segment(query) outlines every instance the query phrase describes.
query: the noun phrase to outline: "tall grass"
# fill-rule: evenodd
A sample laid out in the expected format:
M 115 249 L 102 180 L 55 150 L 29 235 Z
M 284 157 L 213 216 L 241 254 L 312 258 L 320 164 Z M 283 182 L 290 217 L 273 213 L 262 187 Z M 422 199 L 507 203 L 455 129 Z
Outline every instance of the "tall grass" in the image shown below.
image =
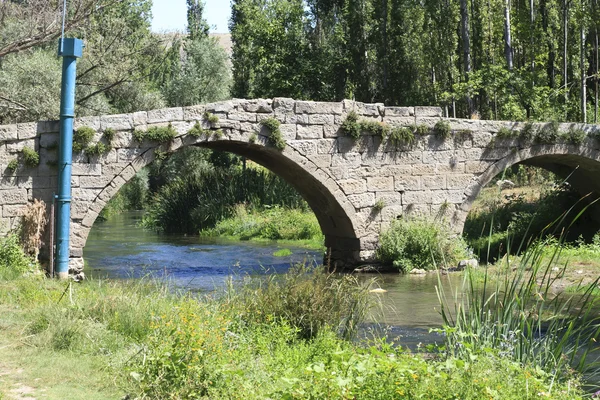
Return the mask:
M 589 360 L 590 351 L 597 350 L 596 344 L 600 337 L 600 317 L 598 313 L 598 300 L 592 293 L 600 281 L 600 276 L 580 294 L 574 295 L 555 292 L 554 284 L 564 273 L 568 266 L 566 262 L 561 269 L 556 270 L 555 265 L 561 262 L 561 252 L 564 242 L 564 235 L 560 235 L 558 241 L 552 240 L 555 246 L 553 251 L 548 255 L 548 241 L 540 240 L 533 242 L 516 263 L 507 256 L 498 276 L 490 275 L 486 266 L 482 286 L 471 271 L 466 272 L 463 287 L 452 293 L 446 293 L 440 283 L 437 289 L 444 323 L 445 349 L 450 356 L 464 358 L 481 353 L 492 352 L 526 365 L 541 368 L 556 379 L 564 381 L 574 372 L 596 375 L 600 372 L 600 365 L 596 359 Z M 563 223 L 570 208 L 557 222 Z M 581 215 L 583 211 L 576 215 L 571 224 Z

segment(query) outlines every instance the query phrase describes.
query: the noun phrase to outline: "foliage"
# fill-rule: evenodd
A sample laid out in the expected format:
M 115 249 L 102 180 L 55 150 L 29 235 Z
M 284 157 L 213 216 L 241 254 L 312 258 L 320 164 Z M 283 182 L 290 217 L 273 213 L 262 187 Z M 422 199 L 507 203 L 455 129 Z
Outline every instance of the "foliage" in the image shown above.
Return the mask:
M 18 236 L 14 234 L 11 234 L 0 239 L 0 280 L 13 279 L 24 274 L 24 273 L 33 271 L 36 267 L 36 262 L 27 255 L 26 255 L 21 246 Z
M 435 125 L 433 129 L 433 132 L 436 137 L 437 138 L 441 140 L 445 140 L 450 137 L 451 132 L 450 125 L 447 121 L 438 121 Z
M 402 220 L 394 221 L 389 229 L 381 233 L 379 240 L 379 245 L 375 255 L 381 263 L 392 265 L 403 273 L 416 268 L 428 270 L 436 269 L 442 266 L 454 266 L 461 259 L 466 258 L 467 254 L 466 247 L 459 237 L 452 237 L 451 233 L 445 230 L 442 224 L 425 220 L 414 219 L 416 220 Z
M 409 146 L 415 143 L 415 135 L 411 129 L 407 127 L 399 127 L 391 129 L 388 137 L 391 142 L 396 146 L 405 145 Z
M 29 147 L 24 147 L 21 151 L 23 157 L 23 161 L 26 166 L 29 167 L 33 168 L 38 166 L 40 161 L 39 154 L 33 149 Z
M 582 129 L 574 128 L 576 127 L 571 127 L 566 134 L 566 138 L 568 142 L 573 144 L 578 145 L 582 144 L 587 136 L 587 134 Z
M 341 128 L 345 135 L 349 136 L 355 140 L 356 140 L 360 137 L 361 129 L 360 125 L 358 122 L 358 114 L 354 111 L 350 111 L 342 123 Z
M 282 135 L 280 128 L 280 123 L 277 119 L 273 118 L 267 118 L 260 121 L 260 124 L 270 130 L 270 134 L 268 140 L 269 144 L 270 144 L 277 149 L 281 151 L 285 149 L 286 143 Z
M 207 111 L 205 111 L 203 115 L 204 120 L 206 120 L 209 124 L 213 125 L 219 122 L 219 117 Z
M 366 120 L 361 120 L 359 123 L 359 128 L 361 132 L 368 132 L 374 135 L 382 137 L 386 137 L 390 131 L 390 127 L 386 124 L 376 120 L 368 119 Z
M 512 138 L 518 136 L 519 132 L 511 129 L 507 127 L 503 126 L 498 131 L 496 135 L 497 138 Z
M 195 234 L 200 230 L 214 227 L 217 222 L 232 215 L 235 204 L 246 203 L 258 207 L 265 205 L 279 205 L 292 208 L 303 207 L 305 203 L 295 190 L 280 178 L 268 171 L 256 168 L 242 169 L 230 164 L 232 159 L 226 160 L 221 168 L 214 168 L 219 161 L 215 157 L 222 153 L 215 152 L 199 154 L 206 159 L 188 160 L 187 165 L 179 167 L 168 161 L 161 168 L 160 174 L 165 183 L 158 188 L 151 200 L 143 222 L 146 227 L 151 227 L 169 232 L 177 232 Z M 174 157 L 173 162 L 185 161 L 185 158 Z M 149 186 L 153 190 L 152 173 Z M 210 164 L 207 158 L 213 158 Z M 168 168 L 170 172 L 163 169 Z
M 114 138 L 116 134 L 116 131 L 112 128 L 108 128 L 104 130 L 102 135 L 103 137 L 106 141 L 108 145 L 111 145 Z
M 558 122 L 554 121 L 546 124 L 540 129 L 535 133 L 534 142 L 541 144 L 555 144 L 559 137 L 559 126 Z
M 10 172 L 12 172 L 14 173 L 17 169 L 19 165 L 18 159 L 12 159 L 7 165 L 6 169 Z
M 93 139 L 95 132 L 91 127 L 83 126 L 75 131 L 73 135 L 73 152 L 79 152 L 84 151 L 89 145 Z
M 194 125 L 187 133 L 192 136 L 197 138 L 200 137 L 204 135 L 210 135 L 211 131 L 212 130 L 203 128 L 200 122 L 196 121 Z
M 110 151 L 112 148 L 111 146 L 100 142 L 97 143 L 93 145 L 88 145 L 84 150 L 85 154 L 89 156 L 98 156 L 106 153 Z
M 164 89 L 165 97 L 169 106 L 186 106 L 224 100 L 230 97 L 229 92 L 231 79 L 228 64 L 228 57 L 225 51 L 218 43 L 218 39 L 203 36 L 186 39 L 183 46 L 184 56 L 179 67 L 174 73 L 173 79 L 168 82 Z
M 424 124 L 419 124 L 414 127 L 414 131 L 415 131 L 417 135 L 422 136 L 428 135 L 430 130 L 428 126 Z
M 542 369 L 560 383 L 573 379 L 573 368 L 580 373 L 590 369 L 595 375 L 599 371 L 597 363 L 586 364 L 586 359 L 591 346 L 595 346 L 596 338 L 600 333 L 600 321 L 597 315 L 592 290 L 588 289 L 583 296 L 571 297 L 551 292 L 553 283 L 561 274 L 561 270 L 553 274 L 552 267 L 560 257 L 561 239 L 549 260 L 541 257 L 549 244 L 542 241 L 530 247 L 515 268 L 506 258 L 506 267 L 499 277 L 485 275 L 483 288 L 476 287 L 470 272 L 466 273 L 461 299 L 455 298 L 449 301 L 442 290 L 439 294 L 442 315 L 444 319 L 445 347 L 448 354 L 460 358 L 485 354 L 495 348 L 499 356 L 516 361 L 523 365 Z M 599 278 L 591 286 L 598 284 Z
M 350 275 L 338 276 L 334 273 L 327 272 L 322 266 L 309 267 L 301 264 L 292 267 L 282 276 L 271 275 L 268 279 L 248 280 L 232 297 L 234 302 L 240 302 L 237 309 L 243 309 L 241 318 L 253 324 L 264 324 L 274 320 L 282 320 L 289 324 L 300 338 L 314 338 L 323 330 L 330 326 L 344 338 L 351 339 L 355 337 L 359 324 L 365 320 L 368 312 L 373 306 L 369 292 L 374 282 L 362 283 L 357 277 Z
M 153 126 L 149 128 L 145 131 L 139 130 L 134 130 L 133 136 L 136 141 L 141 142 L 145 140 L 152 141 L 160 143 L 167 143 L 173 140 L 177 136 L 177 131 L 173 127 L 171 123 L 166 126 Z
M 242 240 L 260 239 L 277 240 L 309 240 L 313 242 L 323 244 L 323 235 L 315 215 L 311 212 L 298 209 L 288 209 L 277 206 L 261 209 L 251 209 L 241 204 L 234 207 L 234 213 L 231 217 L 220 221 L 212 228 L 199 232 L 203 236 L 223 236 L 232 237 Z
M 519 134 L 519 139 L 526 143 L 530 142 L 537 136 L 538 132 L 538 128 L 530 121 L 528 121 L 521 130 Z

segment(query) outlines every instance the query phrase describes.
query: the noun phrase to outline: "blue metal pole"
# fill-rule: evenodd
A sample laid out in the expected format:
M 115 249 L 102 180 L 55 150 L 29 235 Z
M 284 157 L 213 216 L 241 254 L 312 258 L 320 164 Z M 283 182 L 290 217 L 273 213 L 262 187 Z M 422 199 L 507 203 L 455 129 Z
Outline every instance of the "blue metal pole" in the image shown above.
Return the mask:
M 68 38 L 60 38 L 59 43 L 59 56 L 63 57 L 62 81 L 61 88 L 60 122 L 59 156 L 58 165 L 59 169 L 57 203 L 57 221 L 56 228 L 57 232 L 56 251 L 56 271 L 59 279 L 68 279 L 69 262 L 70 214 L 71 192 L 72 156 L 73 125 L 75 101 L 76 69 L 77 58 L 82 57 L 83 43 L 80 39 Z

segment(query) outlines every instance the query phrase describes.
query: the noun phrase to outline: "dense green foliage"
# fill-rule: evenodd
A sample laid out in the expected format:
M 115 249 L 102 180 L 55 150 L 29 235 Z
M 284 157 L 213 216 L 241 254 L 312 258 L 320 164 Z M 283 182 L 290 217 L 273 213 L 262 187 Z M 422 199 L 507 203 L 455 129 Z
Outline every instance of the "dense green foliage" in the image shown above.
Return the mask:
M 245 204 L 252 208 L 260 209 L 264 206 L 279 206 L 287 208 L 306 208 L 306 203 L 295 190 L 280 178 L 266 170 L 256 166 L 244 168 L 241 159 L 228 153 L 214 152 L 205 149 L 188 148 L 169 157 L 162 161 L 158 160 L 153 163 L 149 171 L 149 187 L 151 196 L 143 222 L 145 226 L 172 233 L 197 234 L 200 230 L 212 228 L 220 221 L 234 214 L 236 205 Z
M 36 263 L 29 257 L 25 254 L 22 248 L 17 235 L 12 234 L 0 239 L 0 279 L 10 279 L 30 271 L 34 271 L 36 267 Z
M 332 101 L 350 98 L 365 102 L 383 102 L 388 105 L 407 105 L 424 104 L 449 106 L 451 115 L 466 116 L 477 115 L 489 119 L 585 120 L 585 110 L 598 102 L 597 74 L 598 10 L 594 2 L 556 0 L 530 3 L 526 2 L 467 0 L 447 2 L 437 0 L 423 3 L 400 0 L 234 0 L 230 27 L 233 41 L 234 97 L 272 97 L 276 96 Z
M 402 220 L 394 221 L 389 229 L 381 233 L 379 240 L 379 245 L 376 255 L 377 259 L 383 263 L 392 265 L 402 272 L 408 272 L 414 268 L 429 270 L 436 269 L 442 266 L 447 267 L 454 267 L 459 260 L 467 257 L 466 246 L 459 237 L 454 237 L 437 222 L 416 219 L 408 220 Z

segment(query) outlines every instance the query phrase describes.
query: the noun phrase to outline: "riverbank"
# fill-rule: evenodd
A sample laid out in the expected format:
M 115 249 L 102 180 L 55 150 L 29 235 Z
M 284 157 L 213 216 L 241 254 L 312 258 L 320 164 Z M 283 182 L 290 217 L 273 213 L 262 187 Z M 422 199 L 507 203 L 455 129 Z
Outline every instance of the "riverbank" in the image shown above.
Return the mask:
M 298 270 L 277 279 L 270 278 L 258 285 L 251 281 L 224 289 L 219 295 L 201 298 L 174 293 L 156 282 L 93 280 L 78 284 L 48 280 L 39 275 L 0 281 L 0 391 L 6 399 L 26 395 L 56 399 L 115 399 L 128 395 L 134 398 L 185 398 L 192 394 L 205 398 L 242 399 L 286 398 L 344 398 L 513 399 L 544 397 L 558 399 L 579 399 L 582 395 L 575 377 L 558 382 L 550 375 L 535 367 L 523 367 L 493 351 L 463 359 L 440 354 L 426 357 L 405 351 L 401 345 L 394 347 L 381 337 L 358 342 L 343 340 L 338 334 L 351 333 L 352 322 L 356 323 L 376 298 L 367 285 L 350 276 L 339 277 L 314 271 Z
M 315 215 L 310 210 L 292 209 L 275 206 L 258 210 L 254 208 L 250 209 L 244 205 L 237 205 L 232 217 L 221 220 L 213 228 L 200 231 L 200 237 L 220 237 L 233 240 L 264 242 L 276 241 L 282 246 L 293 245 L 318 250 L 324 249 L 324 238 Z

